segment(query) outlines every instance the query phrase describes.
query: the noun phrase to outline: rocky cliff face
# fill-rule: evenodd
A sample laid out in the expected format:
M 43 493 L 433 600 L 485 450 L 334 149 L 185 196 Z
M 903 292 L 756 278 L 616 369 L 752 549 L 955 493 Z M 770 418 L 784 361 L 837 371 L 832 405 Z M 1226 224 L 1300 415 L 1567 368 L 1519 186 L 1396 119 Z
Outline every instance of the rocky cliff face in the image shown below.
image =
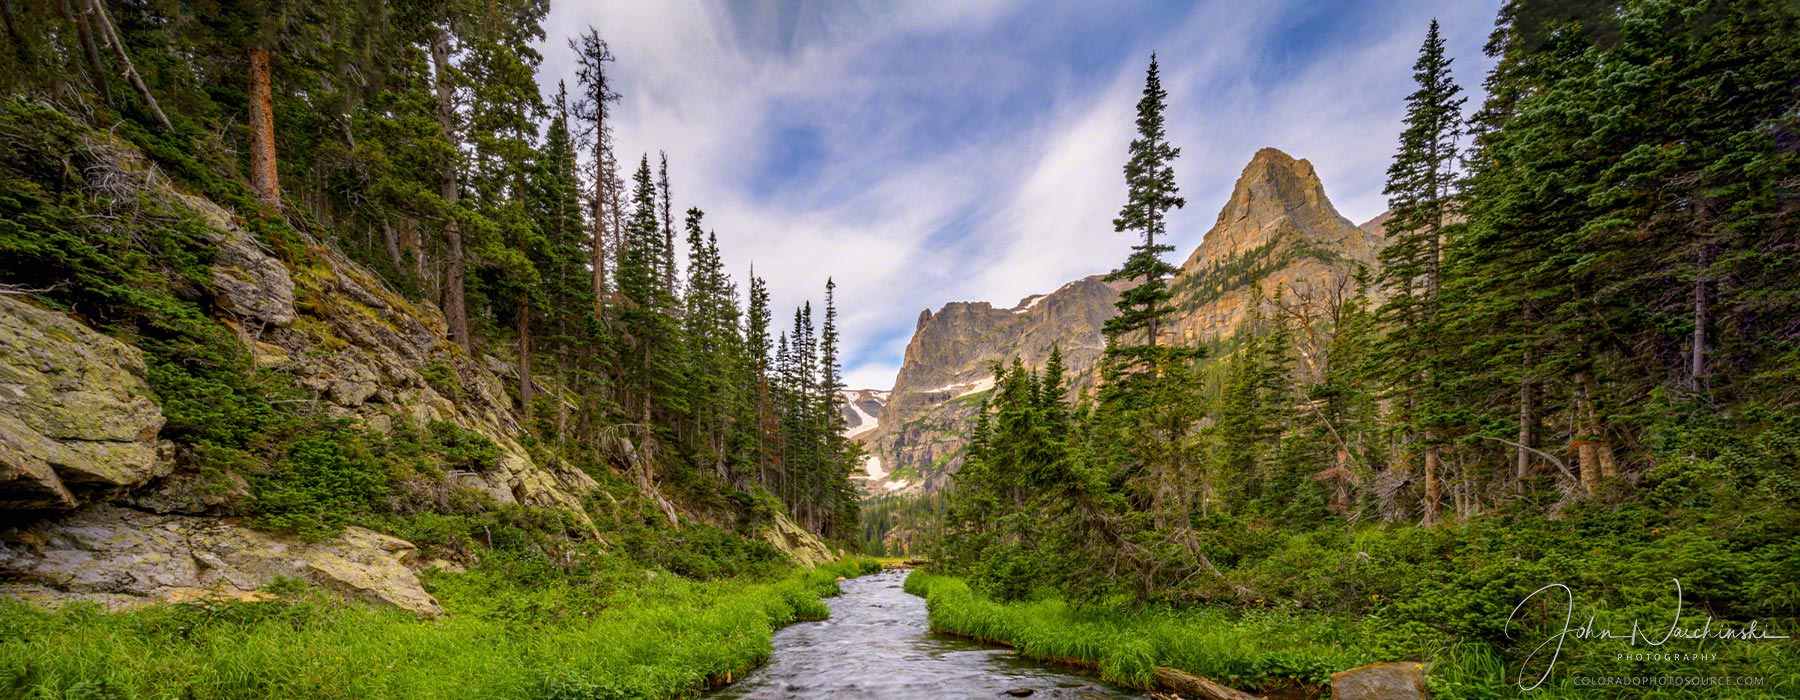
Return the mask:
M 1042 366 L 1053 346 L 1061 348 L 1066 364 L 1074 370 L 1076 387 L 1091 386 L 1091 373 L 1105 345 L 1099 329 L 1112 316 L 1119 289 L 1095 276 L 1071 282 L 1048 294 L 1029 296 L 1012 308 L 998 309 L 985 302 L 952 302 L 935 313 L 923 311 L 892 391 L 879 416 L 879 428 L 861 436 L 869 452 L 868 487 L 874 493 L 935 489 L 960 463 L 964 431 L 982 396 L 993 387 L 992 364 L 1020 357 L 1030 366 Z
M 67 315 L 37 306 L 16 296 L 0 295 L 0 510 L 71 510 L 83 501 L 106 497 L 169 474 L 170 463 L 159 456 L 158 433 L 166 421 L 145 383 L 145 365 L 138 349 L 100 334 Z
M 1258 294 L 1267 301 L 1281 295 L 1284 303 L 1318 305 L 1327 296 L 1347 290 L 1356 265 L 1372 266 L 1386 239 L 1376 231 L 1361 229 L 1335 210 L 1311 164 L 1269 147 L 1258 151 L 1237 180 L 1234 191 L 1199 247 L 1189 256 L 1171 283 L 1177 315 L 1166 334 L 1187 344 L 1214 342 L 1234 333 L 1250 309 L 1252 296 Z
M 11 294 L 0 294 L 0 524 L 0 591 L 40 600 L 84 598 L 117 606 L 211 595 L 245 595 L 281 576 L 309 579 L 324 586 L 428 615 L 437 610 L 410 568 L 421 565 L 407 543 L 354 527 L 326 542 L 307 543 L 254 531 L 239 524 L 247 483 L 239 474 L 201 474 L 182 450 L 158 437 L 165 420 L 146 383 L 144 359 L 128 341 L 98 333 L 79 317 Z M 90 151 L 112 153 L 113 183 L 184 213 L 218 251 L 206 289 L 216 320 L 233 330 L 258 367 L 304 391 L 307 409 L 384 434 L 399 425 L 447 421 L 487 438 L 501 449 L 496 465 L 480 472 L 450 471 L 442 488 L 478 492 L 490 503 L 562 509 L 586 523 L 579 499 L 597 485 L 587 474 L 563 465 L 538 463 L 517 440 L 519 419 L 505 390 L 507 365 L 491 357 L 471 357 L 447 339 L 443 316 L 434 308 L 412 304 L 369 272 L 327 247 L 314 245 L 304 262 L 291 266 L 269 255 L 235 215 L 210 201 L 177 192 L 129 149 L 94 132 Z
M 859 436 L 869 448 L 869 485 L 872 493 L 936 490 L 960 464 L 964 438 L 981 393 L 992 387 L 991 363 L 1019 356 L 1030 366 L 1041 367 L 1053 342 L 1061 345 L 1074 389 L 1093 386 L 1104 345 L 1100 327 L 1117 312 L 1112 306 L 1124 284 L 1106 284 L 1097 276 L 1070 283 L 1051 294 L 1029 297 L 1013 309 L 995 309 L 985 302 L 952 302 L 936 313 L 923 312 L 877 429 Z M 1353 290 L 1352 277 L 1357 266 L 1373 266 L 1384 241 L 1379 218 L 1359 228 L 1335 210 L 1311 164 L 1270 147 L 1258 151 L 1243 171 L 1214 225 L 1171 282 L 1176 314 L 1163 336 L 1178 343 L 1203 344 L 1229 338 L 1245 318 L 1255 297 L 1317 314 L 1336 296 Z

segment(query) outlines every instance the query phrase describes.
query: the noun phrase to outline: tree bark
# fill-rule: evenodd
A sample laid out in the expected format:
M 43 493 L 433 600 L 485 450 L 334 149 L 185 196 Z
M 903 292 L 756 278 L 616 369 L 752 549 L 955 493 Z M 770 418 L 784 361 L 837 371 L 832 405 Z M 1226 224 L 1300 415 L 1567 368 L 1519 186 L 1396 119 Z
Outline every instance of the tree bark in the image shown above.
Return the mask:
M 592 253 L 593 287 L 597 312 L 603 312 L 605 307 L 607 279 L 606 211 L 610 203 L 608 193 L 611 189 L 607 174 L 604 115 L 603 110 L 595 129 L 595 164 L 593 222 L 593 248 Z
M 612 165 L 607 171 L 608 175 L 607 180 L 608 197 L 612 214 L 611 221 L 613 248 L 611 252 L 615 263 L 623 261 L 626 248 L 626 242 L 623 227 L 625 218 L 622 198 L 624 186 L 612 176 L 618 174 L 616 156 L 608 149 L 608 160 Z
M 659 152 L 660 162 L 658 184 L 660 199 L 659 205 L 662 223 L 666 256 L 664 262 L 664 286 L 672 301 L 675 296 L 675 282 L 674 235 L 672 219 L 672 202 L 668 177 L 666 152 Z
M 90 73 L 94 88 L 104 102 L 111 105 L 112 98 L 106 72 L 96 43 L 86 7 L 79 14 L 74 11 L 69 0 L 60 0 L 59 10 L 65 21 L 73 25 Z
M 278 210 L 282 204 L 276 157 L 272 108 L 272 90 L 269 50 L 258 48 L 249 50 L 249 121 L 252 137 L 250 153 L 252 186 L 262 203 Z
M 1580 474 L 1584 489 L 1590 494 L 1597 493 L 1603 479 L 1619 477 L 1619 469 L 1613 453 L 1606 439 L 1604 427 L 1600 421 L 1594 398 L 1597 388 L 1597 381 L 1591 372 L 1577 373 L 1577 453 L 1580 459 Z
M 446 243 L 444 284 L 441 297 L 450 338 L 466 351 L 470 349 L 465 300 L 463 246 L 459 224 L 452 213 L 445 226 Z M 433 27 L 431 48 L 435 77 L 435 89 L 440 126 L 447 141 L 454 146 L 457 142 L 454 121 L 453 89 L 449 81 L 449 49 L 448 38 L 443 29 Z M 440 196 L 455 210 L 460 201 L 460 188 L 458 183 L 457 164 L 453 156 L 441 166 Z
M 1425 483 L 1424 514 L 1424 525 L 1429 526 L 1435 525 L 1440 521 L 1442 489 L 1441 466 L 1439 446 L 1430 442 L 1435 436 L 1427 433 L 1428 442 L 1424 451 L 1424 479 Z
M 1514 469 L 1515 489 L 1523 493 L 1529 473 L 1531 455 L 1528 448 L 1532 445 L 1535 419 L 1532 387 L 1530 381 L 1521 379 L 1519 391 L 1519 404 L 1520 408 L 1518 438 L 1519 446 L 1515 448 L 1515 460 Z
M 385 215 L 382 218 L 381 225 L 384 247 L 396 272 L 404 274 L 406 268 L 400 245 L 399 235 Z
M 1693 295 L 1694 300 L 1693 317 L 1694 329 L 1691 344 L 1689 383 L 1690 390 L 1698 392 L 1705 388 L 1706 369 L 1705 356 L 1707 345 L 1707 327 L 1710 321 L 1708 290 L 1705 269 L 1711 262 L 1711 251 L 1703 245 L 1699 253 Z
M 518 376 L 522 410 L 524 415 L 529 419 L 531 412 L 533 397 L 533 388 L 531 370 L 531 354 L 530 305 L 528 301 L 520 305 L 517 330 L 518 338 Z
M 88 12 L 91 16 L 95 29 L 113 50 L 115 57 L 121 64 L 125 78 L 137 92 L 156 121 L 166 130 L 173 130 L 172 124 L 160 108 L 153 95 L 136 70 L 103 7 L 102 0 L 88 0 Z

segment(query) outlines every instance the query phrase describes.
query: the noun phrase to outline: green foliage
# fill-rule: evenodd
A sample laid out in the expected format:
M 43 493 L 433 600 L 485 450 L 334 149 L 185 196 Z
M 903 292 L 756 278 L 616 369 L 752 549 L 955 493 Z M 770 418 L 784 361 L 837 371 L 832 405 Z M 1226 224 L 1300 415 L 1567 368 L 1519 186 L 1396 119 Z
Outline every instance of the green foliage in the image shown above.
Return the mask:
M 933 631 L 1013 645 L 1023 657 L 1096 667 L 1107 679 L 1132 687 L 1150 689 L 1155 666 L 1169 666 L 1255 692 L 1317 692 L 1328 684 L 1330 673 L 1374 660 L 1374 654 L 1360 649 L 1376 628 L 1341 617 L 1297 615 L 1280 611 L 1235 612 L 1216 608 L 1171 609 L 1163 608 L 1127 609 L 1108 604 L 1075 606 L 1054 598 L 1000 604 L 973 591 L 959 579 L 916 570 L 906 581 L 906 591 L 926 597 Z
M 827 611 L 818 598 L 837 593 L 835 577 L 879 570 L 871 560 L 849 560 L 758 581 L 691 582 L 674 576 L 619 570 L 569 578 L 548 578 L 532 583 L 484 564 L 465 574 L 428 574 L 425 584 L 449 614 L 425 622 L 398 611 L 340 602 L 317 593 L 293 591 L 272 602 L 204 601 L 108 614 L 89 604 L 50 612 L 19 601 L 0 599 L 0 692 L 5 697 L 92 698 L 185 697 L 206 700 L 294 697 L 330 699 L 371 698 L 516 698 L 520 697 L 627 698 L 691 696 L 730 674 L 740 675 L 768 657 L 773 630 L 799 620 L 823 618 Z M 602 580 L 607 599 L 588 598 Z
M 420 372 L 425 381 L 438 393 L 454 401 L 460 399 L 464 391 L 460 376 L 451 365 L 441 360 L 435 359 L 428 363 Z
M 329 537 L 346 525 L 382 512 L 412 515 L 430 521 L 434 518 L 452 519 L 480 514 L 487 519 L 495 517 L 481 497 L 445 483 L 433 494 L 416 493 L 425 484 L 441 483 L 449 471 L 487 472 L 496 469 L 504 451 L 489 438 L 446 421 L 431 421 L 421 430 L 402 423 L 389 435 L 377 434 L 342 421 L 295 421 L 277 443 L 284 445 L 284 452 L 265 468 L 251 465 L 244 469 L 250 476 L 257 526 L 314 539 Z M 415 544 L 440 545 L 467 552 L 468 539 L 450 541 L 444 531 L 421 524 L 391 526 L 422 536 Z M 568 524 L 559 521 L 545 524 L 524 524 L 528 529 L 568 532 Z
M 434 462 L 449 470 L 465 470 L 482 473 L 496 469 L 505 450 L 485 436 L 447 421 L 433 420 L 427 424 L 426 433 L 420 441 L 422 456 L 432 458 Z M 410 436 L 402 429 L 397 439 L 405 442 Z
M 392 475 L 363 435 L 353 429 L 340 425 L 296 438 L 287 448 L 285 457 L 272 465 L 267 473 L 254 475 L 251 480 L 258 512 L 257 525 L 274 530 L 292 532 L 308 539 L 322 539 L 336 533 L 342 526 L 367 513 L 385 493 Z
M 946 497 L 940 492 L 877 496 L 864 500 L 861 505 L 862 533 L 858 540 L 858 550 L 866 555 L 879 557 L 890 556 L 903 557 L 923 552 L 928 543 L 940 538 L 939 530 L 946 506 Z
M 634 558 L 688 578 L 703 580 L 764 575 L 790 566 L 785 555 L 771 544 L 760 539 L 748 539 L 705 524 L 690 524 L 678 530 L 663 528 L 631 528 L 621 542 Z

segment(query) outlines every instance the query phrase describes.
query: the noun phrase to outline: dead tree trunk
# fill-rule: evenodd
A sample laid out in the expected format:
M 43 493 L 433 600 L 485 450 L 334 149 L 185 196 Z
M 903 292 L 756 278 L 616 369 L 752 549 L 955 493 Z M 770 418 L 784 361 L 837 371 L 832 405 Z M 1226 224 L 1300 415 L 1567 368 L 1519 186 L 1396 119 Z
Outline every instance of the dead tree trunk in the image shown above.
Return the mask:
M 1516 491 L 1523 492 L 1529 473 L 1531 456 L 1528 448 L 1532 445 L 1535 421 L 1532 386 L 1529 380 L 1521 380 L 1519 391 L 1519 426 L 1517 438 L 1519 446 L 1515 448 L 1514 481 Z
M 603 313 L 605 306 L 607 278 L 606 212 L 609 204 L 617 204 L 609 200 L 608 193 L 610 188 L 606 158 L 604 111 L 602 109 L 595 130 L 595 160 L 592 267 L 593 271 L 593 290 L 596 301 L 596 311 Z
M 1435 525 L 1440 521 L 1442 492 L 1441 461 L 1439 446 L 1434 443 L 1435 435 L 1428 431 L 1426 435 L 1427 443 L 1424 450 L 1424 486 L 1425 490 L 1424 507 L 1424 525 L 1429 526 Z
M 124 76 L 129 84 L 134 88 L 150 113 L 165 130 L 173 130 L 172 124 L 160 108 L 153 95 L 136 70 L 124 46 L 106 13 L 101 0 L 88 0 L 87 7 L 95 32 L 99 34 L 112 49 L 122 68 Z
M 1706 269 L 1711 263 L 1711 251 L 1702 245 L 1699 255 L 1694 285 L 1693 332 L 1690 351 L 1689 384 L 1690 391 L 1700 392 L 1706 387 L 1706 368 L 1705 357 L 1708 340 L 1707 335 L 1707 327 L 1710 322 L 1710 313 Z
M 531 367 L 531 351 L 530 310 L 529 299 L 520 304 L 517 329 L 518 341 L 518 377 L 522 411 L 526 418 L 530 418 L 533 398 L 533 389 Z
M 1583 488 L 1589 495 L 1597 492 L 1603 479 L 1619 477 L 1619 469 L 1611 448 L 1606 439 L 1604 427 L 1599 418 L 1594 396 L 1597 391 L 1597 382 L 1591 372 L 1581 372 L 1576 375 L 1576 444 L 1580 465 L 1580 476 Z
M 396 273 L 404 274 L 406 270 L 405 262 L 401 250 L 401 245 L 399 235 L 385 214 L 382 217 L 381 225 L 384 248 Z

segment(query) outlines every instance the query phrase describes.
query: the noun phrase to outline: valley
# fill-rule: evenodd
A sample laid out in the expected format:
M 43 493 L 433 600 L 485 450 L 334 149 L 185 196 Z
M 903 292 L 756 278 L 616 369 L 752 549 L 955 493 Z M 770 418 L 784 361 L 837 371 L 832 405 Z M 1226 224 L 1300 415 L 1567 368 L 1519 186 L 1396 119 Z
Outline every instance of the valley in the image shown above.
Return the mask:
M 1658 0 L 1280 5 L 551 3 L 539 0 L 0 2 L 0 699 L 62 700 L 868 698 L 969 697 L 1403 700 L 1800 698 L 1800 98 L 1800 8 L 1774 0 Z

